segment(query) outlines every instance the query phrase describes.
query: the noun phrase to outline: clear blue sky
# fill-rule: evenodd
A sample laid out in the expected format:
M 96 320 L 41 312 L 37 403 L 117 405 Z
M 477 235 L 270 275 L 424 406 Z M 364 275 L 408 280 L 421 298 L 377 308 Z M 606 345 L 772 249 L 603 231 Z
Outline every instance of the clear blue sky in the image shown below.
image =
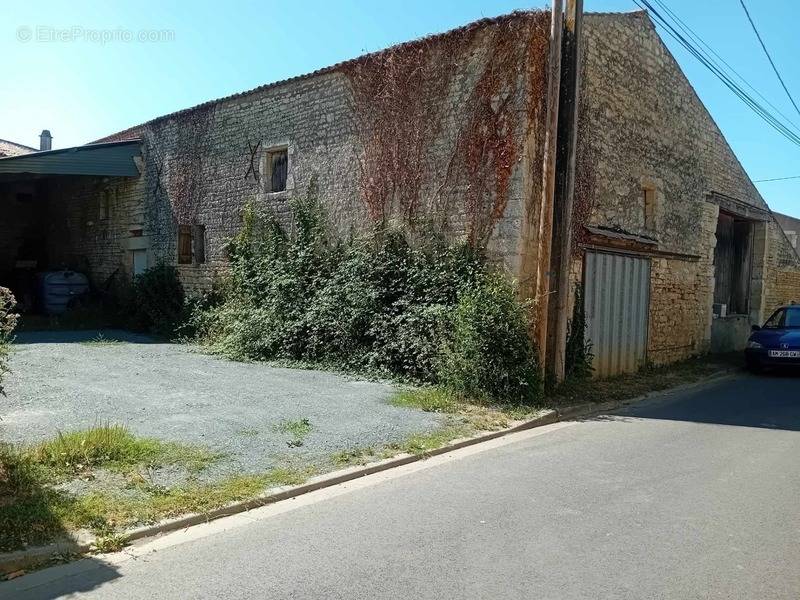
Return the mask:
M 40 130 L 48 127 L 54 135 L 54 147 L 77 145 L 175 110 L 301 73 L 429 33 L 442 31 L 479 18 L 546 4 L 541 0 L 529 5 L 512 0 L 418 0 L 210 1 L 41 1 L 3 2 L 0 6 L 0 54 L 3 58 L 0 100 L 0 137 L 36 147 Z M 800 150 L 765 125 L 708 72 L 665 36 L 666 40 L 753 179 L 800 175 Z M 769 66 L 737 0 L 666 0 L 669 6 L 782 111 L 800 124 Z M 795 32 L 800 6 L 795 0 L 746 0 L 790 90 L 800 102 L 800 39 Z M 775 210 L 800 217 L 800 179 L 792 181 L 758 184 L 763 195 Z M 636 8 L 631 0 L 585 0 L 587 11 L 628 11 Z M 121 30 L 135 37 L 142 31 L 168 31 L 168 40 L 157 42 L 121 41 Z M 36 40 L 37 35 L 53 35 L 40 28 L 54 28 L 61 41 Z M 95 38 L 103 31 L 118 38 L 103 43 Z M 71 33 L 74 26 L 93 33 Z M 19 41 L 28 34 L 33 40 Z

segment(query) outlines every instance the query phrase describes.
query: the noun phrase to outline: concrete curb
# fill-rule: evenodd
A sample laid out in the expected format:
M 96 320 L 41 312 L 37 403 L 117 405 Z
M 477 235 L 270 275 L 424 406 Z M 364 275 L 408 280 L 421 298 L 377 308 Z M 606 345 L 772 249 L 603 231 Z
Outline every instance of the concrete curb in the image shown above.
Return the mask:
M 240 513 L 269 504 L 303 495 L 318 490 L 391 469 L 519 432 L 563 421 L 589 417 L 660 396 L 704 386 L 724 378 L 737 370 L 732 368 L 717 372 L 700 381 L 650 393 L 626 400 L 601 403 L 584 403 L 561 408 L 549 409 L 535 418 L 517 423 L 506 429 L 455 440 L 444 446 L 418 455 L 404 454 L 364 465 L 355 466 L 313 477 L 301 485 L 272 488 L 256 498 L 238 502 L 201 514 L 194 513 L 129 530 L 123 534 L 125 541 L 130 542 L 190 527 Z M 10 574 L 67 555 L 83 554 L 90 552 L 96 538 L 86 531 L 72 538 L 46 545 L 0 555 L 0 573 L 4 579 Z

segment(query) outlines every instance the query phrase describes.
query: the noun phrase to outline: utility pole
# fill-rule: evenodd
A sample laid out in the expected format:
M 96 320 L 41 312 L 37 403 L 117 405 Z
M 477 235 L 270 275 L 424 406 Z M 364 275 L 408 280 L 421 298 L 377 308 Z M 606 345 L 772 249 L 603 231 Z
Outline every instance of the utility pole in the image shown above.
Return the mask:
M 565 365 L 570 293 L 570 268 L 572 256 L 572 220 L 574 203 L 578 116 L 580 100 L 581 74 L 581 39 L 583 8 L 583 0 L 566 0 L 560 85 L 560 100 L 558 130 L 556 178 L 557 183 L 554 207 L 553 241 L 550 268 L 555 277 L 555 299 L 550 304 L 548 315 L 546 354 L 547 367 L 556 383 L 563 381 L 565 374 Z
M 547 353 L 549 302 L 552 286 L 552 277 L 550 268 L 553 233 L 553 216 L 556 182 L 556 160 L 561 69 L 563 0 L 552 0 L 550 43 L 548 65 L 547 106 L 546 111 L 544 152 L 543 157 L 543 175 L 542 198 L 539 219 L 537 240 L 539 248 L 537 260 L 536 293 L 536 325 L 535 336 L 540 358 L 540 369 L 544 372 Z

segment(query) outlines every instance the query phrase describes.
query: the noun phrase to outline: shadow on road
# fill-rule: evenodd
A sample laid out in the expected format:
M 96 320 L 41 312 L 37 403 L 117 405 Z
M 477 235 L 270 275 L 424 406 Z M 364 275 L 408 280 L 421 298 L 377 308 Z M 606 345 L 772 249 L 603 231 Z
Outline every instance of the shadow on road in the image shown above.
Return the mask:
M 53 567 L 26 575 L 0 584 L 0 600 L 12 599 L 17 600 L 54 600 L 58 598 L 69 598 L 76 594 L 93 590 L 106 583 L 121 577 L 116 568 L 96 558 L 85 558 L 78 561 Z
M 800 370 L 788 370 L 772 371 L 758 376 L 745 374 L 694 390 L 668 392 L 656 399 L 608 413 L 596 418 L 604 420 L 656 419 L 796 431 L 800 431 Z
M 115 343 L 120 342 L 138 344 L 146 344 L 159 343 L 156 339 L 147 335 L 135 333 L 119 329 L 85 329 L 87 330 L 39 331 L 23 331 L 16 333 L 13 343 L 17 345 L 40 344 L 54 344 L 59 343 L 72 344 L 76 343 L 91 344 Z

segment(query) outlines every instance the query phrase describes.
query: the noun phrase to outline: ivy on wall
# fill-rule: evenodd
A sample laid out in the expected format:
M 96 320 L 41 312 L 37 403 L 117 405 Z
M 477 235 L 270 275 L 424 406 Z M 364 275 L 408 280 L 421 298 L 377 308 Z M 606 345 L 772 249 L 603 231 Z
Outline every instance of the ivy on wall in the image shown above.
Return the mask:
M 399 215 L 412 226 L 417 214 L 424 182 L 431 177 L 429 155 L 445 122 L 455 121 L 455 135 L 440 189 L 458 186 L 465 191 L 462 210 L 466 217 L 468 240 L 475 246 L 484 246 L 496 223 L 503 217 L 509 198 L 510 179 L 527 137 L 544 116 L 549 15 L 543 12 L 523 12 L 489 21 L 481 21 L 446 34 L 406 43 L 358 60 L 343 67 L 352 87 L 353 109 L 362 148 L 360 166 L 361 195 L 370 217 L 377 222 L 385 222 L 390 216 Z M 456 77 L 464 77 L 469 71 L 468 61 L 484 51 L 475 82 L 462 105 L 453 105 Z

